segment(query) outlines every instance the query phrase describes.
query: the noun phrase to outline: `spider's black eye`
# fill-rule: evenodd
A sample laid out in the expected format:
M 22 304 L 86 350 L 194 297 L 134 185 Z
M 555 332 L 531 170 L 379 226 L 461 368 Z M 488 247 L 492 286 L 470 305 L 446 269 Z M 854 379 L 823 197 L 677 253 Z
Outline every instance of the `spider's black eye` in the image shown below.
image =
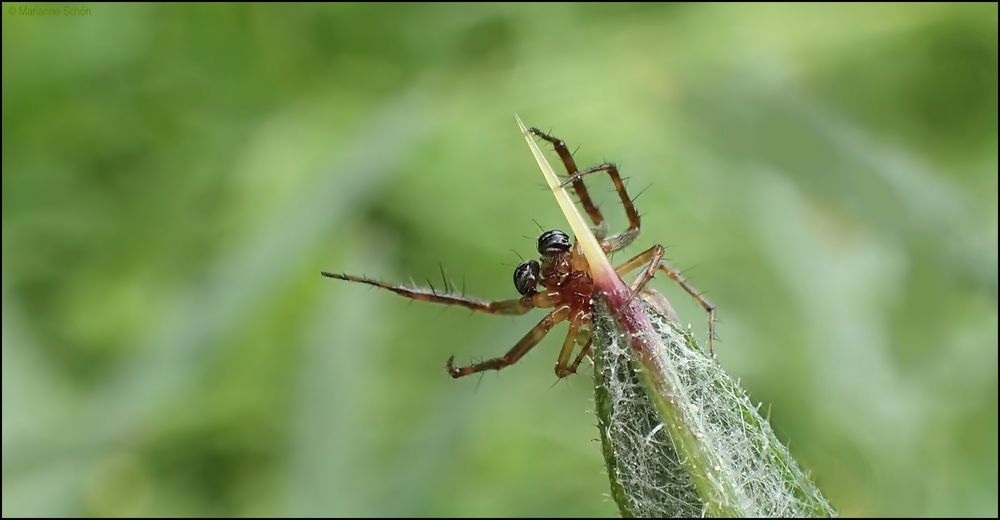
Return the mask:
M 527 296 L 535 293 L 540 277 L 540 266 L 538 262 L 534 261 L 520 263 L 515 270 L 513 280 L 516 288 L 520 294 Z
M 544 233 L 539 237 L 537 246 L 539 254 L 546 256 L 568 251 L 571 245 L 569 236 L 564 232 L 557 230 L 551 230 Z

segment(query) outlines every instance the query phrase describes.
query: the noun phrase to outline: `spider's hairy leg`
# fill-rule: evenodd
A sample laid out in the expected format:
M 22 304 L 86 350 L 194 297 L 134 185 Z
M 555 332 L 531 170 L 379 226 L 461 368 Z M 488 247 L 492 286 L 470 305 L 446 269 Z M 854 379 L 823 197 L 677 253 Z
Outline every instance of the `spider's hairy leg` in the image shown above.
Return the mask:
M 547 315 L 533 328 L 512 348 L 504 356 L 461 367 L 454 367 L 454 355 L 447 360 L 447 369 L 453 379 L 488 370 L 499 370 L 515 363 L 532 348 L 539 343 L 544 336 L 557 324 L 567 319 L 571 311 L 570 306 L 561 306 Z
M 589 194 L 587 187 L 580 179 L 574 176 L 578 170 L 573 155 L 569 150 L 565 142 L 561 139 L 550 135 L 536 128 L 530 128 L 528 131 L 532 134 L 552 144 L 556 152 L 563 163 L 568 175 L 570 176 L 571 183 L 580 201 L 586 212 L 594 224 L 594 228 L 602 228 L 604 221 L 603 215 L 594 203 Z
M 623 249 L 633 242 L 640 232 L 640 217 L 634 205 L 633 199 L 629 197 L 625 186 L 616 165 L 612 163 L 606 163 L 577 172 L 563 184 L 564 187 L 570 184 L 582 183 L 582 177 L 597 172 L 606 172 L 610 178 L 625 210 L 629 223 L 627 229 L 602 241 L 602 246 L 606 253 L 610 253 Z
M 656 245 L 620 265 L 616 270 L 621 276 L 641 266 L 646 265 L 645 269 L 637 277 L 631 285 L 633 296 L 643 289 L 653 277 L 657 270 L 661 270 L 702 306 L 708 315 L 709 345 L 710 354 L 714 357 L 714 342 L 716 338 L 715 330 L 716 316 L 716 307 L 685 279 L 679 270 L 662 260 L 664 249 L 662 245 Z
M 460 296 L 440 293 L 433 289 L 395 285 L 364 277 L 336 273 L 322 272 L 323 276 L 331 278 L 370 285 L 391 291 L 401 296 L 420 301 L 424 301 L 464 307 L 475 311 L 494 314 L 518 315 L 523 314 L 534 308 L 554 306 L 558 300 L 557 294 L 543 292 L 517 299 L 490 301 L 464 295 Z
M 586 322 L 586 315 L 583 313 L 578 313 L 571 318 L 568 332 L 566 336 L 555 367 L 555 373 L 558 378 L 563 378 L 573 373 L 568 365 L 570 356 L 577 342 L 577 336 L 581 326 Z

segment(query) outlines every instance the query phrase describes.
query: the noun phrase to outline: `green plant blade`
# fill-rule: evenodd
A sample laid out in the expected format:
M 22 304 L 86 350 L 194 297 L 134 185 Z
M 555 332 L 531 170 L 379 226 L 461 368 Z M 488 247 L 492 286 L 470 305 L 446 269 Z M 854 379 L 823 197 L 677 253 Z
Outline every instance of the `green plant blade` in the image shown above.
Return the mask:
M 837 515 L 812 482 L 806 476 L 739 385 L 682 330 L 650 305 L 643 305 L 663 348 L 658 353 L 658 363 L 639 363 L 630 342 L 604 302 L 599 302 L 594 318 L 596 411 L 612 492 L 623 516 L 657 517 L 726 516 L 754 517 L 769 516 L 828 517 Z M 650 382 L 652 376 L 664 378 L 671 390 L 667 396 Z

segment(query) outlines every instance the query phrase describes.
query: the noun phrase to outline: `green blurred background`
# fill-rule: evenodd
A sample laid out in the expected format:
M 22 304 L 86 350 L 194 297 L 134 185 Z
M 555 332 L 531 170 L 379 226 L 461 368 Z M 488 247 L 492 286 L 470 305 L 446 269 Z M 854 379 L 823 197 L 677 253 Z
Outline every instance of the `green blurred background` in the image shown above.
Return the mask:
M 530 258 L 538 227 L 566 227 L 513 120 L 513 113 L 580 146 L 579 163 L 620 160 L 643 213 L 643 234 L 625 255 L 662 242 L 671 260 L 720 306 L 719 360 L 770 411 L 774 428 L 842 515 L 997 515 L 997 5 L 87 5 L 89 15 L 27 15 L 3 4 L 3 463 L 3 515 L 616 515 L 598 446 L 589 373 L 557 382 L 552 370 L 561 338 L 551 337 L 518 364 L 499 373 L 453 381 L 443 368 L 450 353 L 461 363 L 501 354 L 541 316 L 495 317 L 405 301 L 394 295 L 319 277 L 320 269 L 362 273 L 393 281 L 439 279 L 438 262 L 472 293 L 490 298 L 514 297 L 511 275 L 518 253 Z M 667 281 L 656 282 L 702 339 L 705 315 Z M 594 191 L 617 229 L 625 219 L 606 180 L 596 178 Z

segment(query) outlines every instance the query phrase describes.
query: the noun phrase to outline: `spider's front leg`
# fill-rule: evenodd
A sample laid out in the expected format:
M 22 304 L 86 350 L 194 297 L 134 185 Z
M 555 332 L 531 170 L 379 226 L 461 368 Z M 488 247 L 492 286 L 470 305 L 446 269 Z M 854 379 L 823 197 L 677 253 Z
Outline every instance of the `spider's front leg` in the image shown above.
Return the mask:
M 571 153 L 563 140 L 545 133 L 535 128 L 531 128 L 528 132 L 552 144 L 563 163 L 569 177 L 564 183 L 564 187 L 572 185 L 580 200 L 581 204 L 594 223 L 595 229 L 604 230 L 606 226 L 603 216 L 591 198 L 582 177 L 595 172 L 604 171 L 608 173 L 625 209 L 629 222 L 628 228 L 620 233 L 602 240 L 602 246 L 606 253 L 614 252 L 625 248 L 637 237 L 640 229 L 640 217 L 625 187 L 616 165 L 608 163 L 596 167 L 579 170 Z
M 534 308 L 553 307 L 560 299 L 558 293 L 550 292 L 542 292 L 516 299 L 496 301 L 490 301 L 468 296 L 441 293 L 432 288 L 429 289 L 390 284 L 369 278 L 337 273 L 321 272 L 326 277 L 374 286 L 391 291 L 401 296 L 420 301 L 424 301 L 464 307 L 475 311 L 493 314 L 520 315 L 525 313 Z
M 641 291 L 653 277 L 657 270 L 661 270 L 679 285 L 703 307 L 708 315 L 709 345 L 710 353 L 714 358 L 714 342 L 716 338 L 715 330 L 716 316 L 716 307 L 685 279 L 679 270 L 662 260 L 664 249 L 660 244 L 655 246 L 625 262 L 615 269 L 621 276 L 645 264 L 646 268 L 633 282 L 631 286 L 633 297 Z
M 552 144 L 556 152 L 559 156 L 570 178 L 567 182 L 571 183 L 584 209 L 594 224 L 595 235 L 602 236 L 606 233 L 606 225 L 602 214 L 591 198 L 588 189 L 581 179 L 574 177 L 578 170 L 574 159 L 565 142 L 561 139 L 550 135 L 536 128 L 529 128 L 530 133 Z
M 575 172 L 568 180 L 563 183 L 564 187 L 572 183 L 575 187 L 577 183 L 582 184 L 582 176 L 602 171 L 608 173 L 624 208 L 629 222 L 628 228 L 620 233 L 602 240 L 602 247 L 606 253 L 618 251 L 630 245 L 638 235 L 640 231 L 640 217 L 627 191 L 616 165 L 611 163 L 606 163 L 598 166 Z
M 461 367 L 454 367 L 454 355 L 447 360 L 447 369 L 453 379 L 488 370 L 499 370 L 515 363 L 544 338 L 547 333 L 557 324 L 567 319 L 571 311 L 570 306 L 561 306 L 546 316 L 513 347 L 504 356 Z

